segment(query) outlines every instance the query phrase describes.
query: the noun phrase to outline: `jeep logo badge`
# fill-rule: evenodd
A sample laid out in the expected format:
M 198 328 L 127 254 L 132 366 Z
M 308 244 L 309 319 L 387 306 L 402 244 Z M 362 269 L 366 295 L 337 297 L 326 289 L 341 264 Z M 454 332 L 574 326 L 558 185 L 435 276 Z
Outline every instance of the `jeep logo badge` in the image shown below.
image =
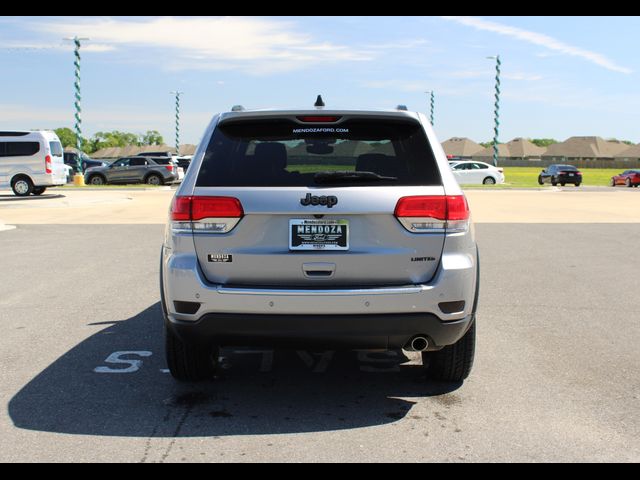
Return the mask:
M 311 205 L 315 206 L 319 205 L 326 206 L 329 208 L 331 208 L 338 203 L 338 198 L 335 196 L 314 196 L 308 193 L 305 198 L 300 199 L 300 205 L 307 206 Z

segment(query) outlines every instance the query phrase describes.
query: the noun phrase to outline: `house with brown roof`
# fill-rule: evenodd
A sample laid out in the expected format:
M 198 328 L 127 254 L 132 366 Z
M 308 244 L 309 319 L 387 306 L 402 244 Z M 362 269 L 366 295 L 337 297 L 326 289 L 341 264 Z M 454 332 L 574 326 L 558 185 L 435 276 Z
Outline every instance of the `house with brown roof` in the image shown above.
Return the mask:
M 452 137 L 441 144 L 448 158 L 457 157 L 455 158 L 470 159 L 474 156 L 473 155 L 483 150 L 482 146 L 470 139 L 462 137 Z
M 505 144 L 498 144 L 498 164 L 512 166 L 527 166 L 532 162 L 541 162 L 541 155 L 547 150 L 534 144 L 527 139 L 521 138 L 516 138 Z M 492 145 L 473 155 L 473 160 L 493 164 L 493 147 Z
M 581 167 L 590 167 L 599 168 L 618 167 L 615 161 L 615 156 L 629 149 L 629 145 L 619 141 L 608 141 L 596 136 L 574 136 L 560 143 L 550 145 L 542 156 L 543 163 L 546 165 L 557 163 L 566 163 Z
M 640 144 L 636 145 L 628 146 L 629 148 L 621 152 L 614 155 L 614 162 L 617 164 L 621 163 L 629 166 L 621 166 L 618 168 L 636 168 L 640 167 Z

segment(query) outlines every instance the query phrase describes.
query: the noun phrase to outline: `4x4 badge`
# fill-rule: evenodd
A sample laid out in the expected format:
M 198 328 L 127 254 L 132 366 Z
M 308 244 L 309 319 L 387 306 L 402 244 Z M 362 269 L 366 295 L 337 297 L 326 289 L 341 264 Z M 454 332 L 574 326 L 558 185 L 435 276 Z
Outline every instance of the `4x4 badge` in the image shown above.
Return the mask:
M 331 208 L 338 203 L 338 198 L 335 196 L 314 196 L 309 193 L 305 197 L 300 200 L 301 205 L 306 206 L 312 205 L 315 206 L 319 205 L 326 206 L 329 208 Z

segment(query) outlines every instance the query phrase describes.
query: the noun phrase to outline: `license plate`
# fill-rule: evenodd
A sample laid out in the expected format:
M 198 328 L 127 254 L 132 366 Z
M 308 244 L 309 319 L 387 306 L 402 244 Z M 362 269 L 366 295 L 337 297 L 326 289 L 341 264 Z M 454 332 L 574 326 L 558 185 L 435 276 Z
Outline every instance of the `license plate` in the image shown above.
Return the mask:
M 349 250 L 348 220 L 323 220 L 301 219 L 291 219 L 289 222 L 289 246 L 290 250 Z
M 572 177 L 575 175 L 572 173 L 570 173 L 569 176 Z

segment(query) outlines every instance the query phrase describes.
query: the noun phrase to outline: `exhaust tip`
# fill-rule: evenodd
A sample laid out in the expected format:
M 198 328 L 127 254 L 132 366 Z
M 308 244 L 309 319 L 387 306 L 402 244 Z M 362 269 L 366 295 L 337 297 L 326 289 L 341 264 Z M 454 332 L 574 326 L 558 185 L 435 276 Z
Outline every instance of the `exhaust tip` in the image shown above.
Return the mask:
M 426 337 L 420 336 L 416 336 L 409 342 L 410 350 L 417 351 L 419 352 L 426 351 L 429 345 L 428 339 Z

